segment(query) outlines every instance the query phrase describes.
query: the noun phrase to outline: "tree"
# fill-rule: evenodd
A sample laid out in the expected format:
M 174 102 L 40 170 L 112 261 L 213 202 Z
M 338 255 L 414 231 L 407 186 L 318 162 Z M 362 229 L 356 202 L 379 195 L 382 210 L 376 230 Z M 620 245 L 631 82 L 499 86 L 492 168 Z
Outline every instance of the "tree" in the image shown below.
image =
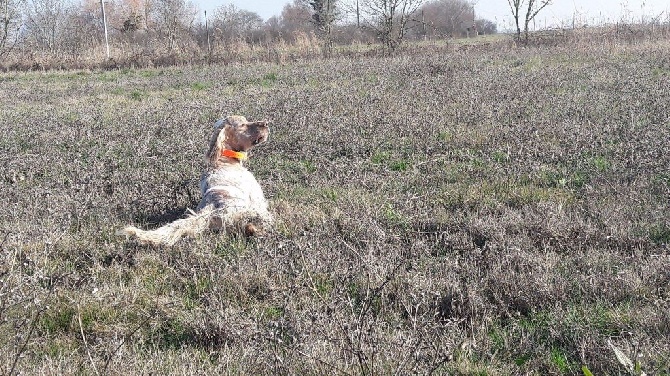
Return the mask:
M 32 0 L 26 10 L 26 28 L 27 36 L 39 47 L 50 52 L 60 51 L 70 40 L 73 32 L 76 32 L 75 27 L 72 21 L 77 8 L 65 0 Z
M 22 23 L 22 19 L 20 10 L 23 6 L 23 2 L 20 0 L 0 0 L 0 56 L 9 51 L 17 41 Z
M 284 38 L 290 40 L 295 38 L 298 33 L 311 33 L 314 29 L 314 25 L 312 21 L 312 13 L 308 4 L 303 0 L 294 0 L 293 3 L 286 4 L 283 9 L 279 19 L 279 26 Z
M 508 0 L 509 5 L 516 25 L 516 38 L 518 42 L 521 38 L 520 18 L 522 10 L 524 13 L 524 30 L 523 28 L 525 42 L 528 42 L 529 34 L 529 24 L 537 15 L 542 9 L 551 4 L 552 0 Z
M 412 16 L 425 0 L 361 0 L 361 9 L 366 18 L 365 22 L 377 35 L 388 52 L 393 52 L 402 42 L 408 29 L 408 24 Z
M 215 38 L 227 41 L 240 40 L 245 40 L 250 43 L 257 39 L 254 34 L 258 34 L 263 28 L 263 21 L 261 16 L 254 12 L 238 9 L 233 4 L 221 6 L 214 11 L 212 22 L 214 29 L 214 34 Z
M 121 2 L 122 14 L 122 19 L 123 21 L 121 30 L 124 32 L 133 32 L 147 27 L 143 25 L 144 19 L 143 15 L 146 15 L 146 9 L 149 5 L 149 1 L 135 0 L 124 0 Z
M 72 12 L 67 19 L 67 34 L 64 38 L 66 39 L 65 45 L 73 55 L 81 54 L 84 50 L 100 46 L 103 36 L 102 29 L 103 29 L 100 6 L 100 2 L 96 0 L 89 4 L 84 2 L 72 8 Z
M 312 21 L 316 27 L 324 43 L 324 52 L 326 55 L 330 55 L 332 48 L 332 29 L 338 15 L 336 4 L 337 0 L 312 0 L 308 2 L 314 12 L 312 15 Z
M 38 46 L 51 50 L 55 49 L 56 36 L 62 26 L 63 20 L 64 5 L 62 1 L 56 0 L 32 0 L 29 6 L 26 10 L 27 16 L 27 28 L 28 34 L 31 38 Z
M 493 22 L 489 20 L 485 19 L 479 19 L 475 20 L 475 25 L 477 30 L 479 34 L 485 35 L 496 34 L 497 32 L 497 25 Z
M 420 8 L 423 16 L 421 21 L 425 23 L 426 32 L 435 36 L 461 36 L 469 28 L 471 28 L 474 22 L 474 8 L 472 4 L 464 0 L 433 0 L 425 4 Z
M 190 1 L 182 0 L 156 0 L 152 5 L 152 19 L 156 29 L 160 36 L 166 39 L 168 50 L 172 51 L 178 41 L 188 39 L 190 36 L 189 32 L 195 22 L 196 8 Z
M 279 16 L 275 15 L 266 20 L 263 29 L 267 40 L 276 40 L 280 38 L 281 34 L 281 21 Z

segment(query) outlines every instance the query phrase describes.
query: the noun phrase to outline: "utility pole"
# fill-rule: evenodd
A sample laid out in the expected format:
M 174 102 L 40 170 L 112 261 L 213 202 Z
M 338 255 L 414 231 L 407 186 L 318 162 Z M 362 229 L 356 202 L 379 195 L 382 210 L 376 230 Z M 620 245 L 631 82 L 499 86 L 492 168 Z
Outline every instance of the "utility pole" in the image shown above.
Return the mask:
M 359 0 L 356 0 L 356 10 L 357 24 L 357 28 L 360 29 L 360 15 Z
M 424 40 L 428 39 L 427 38 L 427 29 L 426 25 L 425 18 L 424 10 L 422 8 L 421 12 L 422 22 L 422 29 Z
M 106 15 L 104 3 L 104 0 L 100 0 L 101 8 L 102 12 L 102 16 L 104 31 L 105 40 L 106 48 L 106 53 L 107 59 L 110 59 L 110 50 L 108 38 L 108 32 L 106 20 Z

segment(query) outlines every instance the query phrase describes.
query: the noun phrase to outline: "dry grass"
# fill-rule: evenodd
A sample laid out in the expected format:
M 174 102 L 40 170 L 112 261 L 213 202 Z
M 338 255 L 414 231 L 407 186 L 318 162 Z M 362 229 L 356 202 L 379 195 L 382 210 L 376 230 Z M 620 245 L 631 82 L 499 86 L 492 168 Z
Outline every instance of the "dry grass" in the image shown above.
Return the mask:
M 653 375 L 670 373 L 670 220 L 668 216 L 670 191 L 670 69 L 667 42 L 595 49 L 543 48 L 467 50 L 446 55 L 428 50 L 391 59 L 367 58 L 247 66 L 90 72 L 9 74 L 0 75 L 0 201 L 0 336 L 2 373 L 201 374 L 579 374 L 585 364 L 593 374 L 625 374 L 607 340 Z M 212 121 L 230 112 L 275 120 L 270 142 L 254 151 L 248 164 L 269 196 L 278 225 L 270 235 L 250 241 L 208 234 L 170 248 L 144 248 L 112 235 L 128 222 L 151 228 L 181 215 L 199 202 L 197 183 Z

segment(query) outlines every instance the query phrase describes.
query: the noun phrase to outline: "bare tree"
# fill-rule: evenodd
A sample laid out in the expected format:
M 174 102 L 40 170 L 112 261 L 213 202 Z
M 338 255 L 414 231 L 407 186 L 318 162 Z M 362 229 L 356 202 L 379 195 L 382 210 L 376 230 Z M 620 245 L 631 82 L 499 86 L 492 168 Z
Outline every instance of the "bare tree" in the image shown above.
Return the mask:
M 509 5 L 516 25 L 516 39 L 521 40 L 521 32 L 520 23 L 522 12 L 524 17 L 524 30 L 523 28 L 525 42 L 528 42 L 529 32 L 529 24 L 537 15 L 544 8 L 552 3 L 552 0 L 508 0 Z
M 0 57 L 9 51 L 17 41 L 22 23 L 22 20 L 20 10 L 23 5 L 23 0 L 0 0 Z
M 303 0 L 294 0 L 293 2 L 285 5 L 279 18 L 279 25 L 282 36 L 288 40 L 294 39 L 298 33 L 309 33 L 314 31 L 314 25 L 312 22 L 312 14 L 309 5 Z
M 151 5 L 153 12 L 152 18 L 156 29 L 161 37 L 165 38 L 167 47 L 170 51 L 174 50 L 177 42 L 190 37 L 189 32 L 195 22 L 196 8 L 190 1 L 184 0 L 154 0 Z
M 51 52 L 59 49 L 60 38 L 64 33 L 66 27 L 67 11 L 67 5 L 64 0 L 32 0 L 27 10 L 27 28 L 28 34 L 37 45 L 42 48 Z
M 71 12 L 67 18 L 66 32 L 64 44 L 74 56 L 81 53 L 88 49 L 99 47 L 104 40 L 102 33 L 102 16 L 99 2 L 96 1 L 90 4 L 82 3 L 71 8 Z
M 146 19 L 145 19 L 147 7 L 150 5 L 150 1 L 136 0 L 121 0 L 118 5 L 119 9 L 119 16 L 120 30 L 123 32 L 134 32 L 139 30 L 146 29 Z
M 265 37 L 268 41 L 276 40 L 280 38 L 281 34 L 281 21 L 279 16 L 275 15 L 266 20 L 264 24 L 263 29 Z
M 239 9 L 232 4 L 221 6 L 214 11 L 214 15 L 212 19 L 212 23 L 214 30 L 214 35 L 215 39 L 227 41 L 244 40 L 249 43 L 254 42 L 254 39 L 257 39 L 263 27 L 263 20 L 257 13 L 245 10 Z
M 477 31 L 480 35 L 485 35 L 496 34 L 497 32 L 497 25 L 493 22 L 489 20 L 485 19 L 476 19 L 475 24 Z
M 473 5 L 465 0 L 433 0 L 424 4 L 420 9 L 423 15 L 421 22 L 425 24 L 426 33 L 431 36 L 450 36 L 457 37 L 463 35 L 467 29 L 473 25 L 474 21 L 473 15 L 474 11 Z
M 361 0 L 360 5 L 365 18 L 366 26 L 372 29 L 377 35 L 388 52 L 392 52 L 400 45 L 404 38 L 408 28 L 408 24 L 412 16 L 419 7 L 423 4 L 424 0 Z

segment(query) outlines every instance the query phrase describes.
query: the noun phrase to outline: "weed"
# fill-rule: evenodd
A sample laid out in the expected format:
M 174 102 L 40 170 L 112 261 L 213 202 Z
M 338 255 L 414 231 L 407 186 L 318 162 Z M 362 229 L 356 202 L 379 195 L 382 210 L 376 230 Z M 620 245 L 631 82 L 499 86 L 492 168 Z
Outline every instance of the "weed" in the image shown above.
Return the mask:
M 152 78 L 160 75 L 164 73 L 163 71 L 152 69 L 149 69 L 145 70 L 141 70 L 139 71 L 139 75 L 144 78 Z
M 308 160 L 304 160 L 303 162 L 302 160 L 303 167 L 306 173 L 311 174 L 317 171 L 317 167 L 316 166 L 313 162 Z
M 187 344 L 192 338 L 193 334 L 189 332 L 188 328 L 180 320 L 173 318 L 168 318 L 155 329 L 153 329 L 150 335 L 157 344 L 162 348 L 178 350 Z
M 532 357 L 532 355 L 530 354 L 524 354 L 517 356 L 514 360 L 514 362 L 517 366 L 522 367 L 527 364 Z
M 663 67 L 654 67 L 652 70 L 652 75 L 657 78 L 665 77 L 670 75 L 670 69 Z
M 217 244 L 216 248 L 214 250 L 216 254 L 226 259 L 238 257 L 243 254 L 248 250 L 249 245 L 244 239 L 234 238 L 234 239 L 227 241 L 222 242 Z

